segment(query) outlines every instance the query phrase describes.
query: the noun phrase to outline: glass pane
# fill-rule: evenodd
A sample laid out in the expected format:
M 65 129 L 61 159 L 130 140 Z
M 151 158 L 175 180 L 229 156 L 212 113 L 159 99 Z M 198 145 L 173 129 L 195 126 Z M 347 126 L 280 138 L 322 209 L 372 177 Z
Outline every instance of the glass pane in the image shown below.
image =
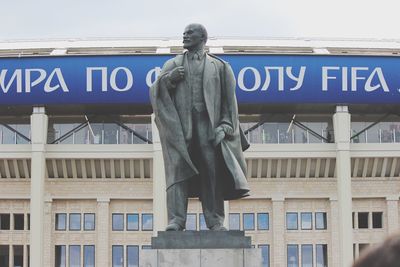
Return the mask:
M 262 127 L 262 142 L 265 143 L 278 143 L 278 124 L 276 123 L 264 123 Z M 261 128 L 260 126 L 259 128 Z
M 9 246 L 7 245 L 0 245 L 0 266 L 9 267 Z
M 124 214 L 112 214 L 112 230 L 115 231 L 123 231 L 124 229 Z
M 238 213 L 230 213 L 229 216 L 229 229 L 232 230 L 240 230 L 240 214 Z
M 104 123 L 104 144 L 117 144 L 117 142 L 119 131 L 119 126 L 114 123 Z
M 287 229 L 290 230 L 297 230 L 298 228 L 298 214 L 296 213 L 287 213 L 286 215 L 286 219 Z
M 383 213 L 381 212 L 373 212 L 372 215 L 372 221 L 373 227 L 374 229 L 378 229 L 382 228 L 382 221 Z
M 24 214 L 14 214 L 14 230 L 24 230 Z
M 153 214 L 142 214 L 142 230 L 147 231 L 152 231 L 153 229 Z
M 351 125 L 352 130 L 351 131 L 351 137 L 352 137 L 359 133 L 364 129 L 367 127 L 365 122 L 352 122 Z M 360 134 L 352 139 L 351 141 L 354 143 L 365 143 L 366 141 L 366 133 L 365 131 Z
M 56 245 L 55 248 L 55 267 L 66 267 L 66 246 L 64 245 Z
M 123 246 L 112 246 L 112 267 L 123 267 L 124 263 L 123 256 Z
M 248 214 L 243 214 L 243 229 L 246 230 L 254 230 L 255 228 L 254 218 L 254 214 L 250 213 Z
M 60 214 L 56 214 L 56 230 L 66 230 L 66 224 L 67 216 L 68 215 L 64 214 L 58 213 Z
M 327 249 L 327 245 L 325 244 L 318 244 L 320 245 L 316 245 L 316 267 L 327 267 L 328 265 Z
M 85 245 L 84 248 L 84 263 L 83 267 L 94 267 L 95 265 L 95 246 L 91 245 Z
M 13 246 L 14 260 L 14 267 L 23 267 L 23 246 L 21 245 L 15 245 Z
M 15 125 L 14 128 L 15 129 L 26 137 L 29 138 L 30 138 L 30 125 L 26 125 L 20 124 L 19 125 Z M 28 144 L 29 142 L 29 141 L 19 135 L 16 135 L 16 144 Z
M 312 213 L 301 213 L 301 229 L 306 230 L 311 230 L 312 228 Z
M 142 250 L 152 249 L 152 246 L 150 245 L 142 245 Z
M 81 253 L 80 246 L 76 245 L 73 245 L 69 246 L 69 267 L 80 267 L 81 265 Z
M 257 216 L 257 225 L 258 230 L 268 230 L 269 228 L 269 214 L 267 213 L 258 213 Z
M 10 230 L 10 214 L 0 214 L 0 230 Z
M 138 267 L 139 265 L 139 247 L 137 246 L 127 246 L 127 267 Z
M 70 214 L 69 226 L 69 230 L 81 230 L 81 214 Z
M 298 249 L 298 245 L 287 245 L 287 259 L 288 267 L 298 267 L 299 265 Z
M 127 214 L 127 230 L 139 230 L 139 215 L 137 214 Z
M 84 230 L 95 230 L 95 214 L 89 213 L 91 214 L 84 214 Z
M 208 230 L 208 228 L 207 228 L 205 220 L 204 215 L 202 212 L 199 216 L 199 220 L 200 230 Z
M 325 212 L 316 212 L 315 215 L 315 224 L 316 229 L 320 230 L 323 229 L 327 229 L 327 216 Z
M 186 230 L 195 230 L 193 231 L 197 230 L 197 218 L 196 214 L 187 214 L 186 223 Z
M 367 212 L 359 212 L 358 215 L 358 228 L 361 229 L 368 229 L 368 217 L 369 213 Z
M 305 267 L 312 267 L 313 265 L 313 246 L 311 245 L 301 245 L 301 249 L 302 265 L 300 266 Z
M 262 258 L 262 267 L 267 267 L 271 266 L 269 264 L 269 245 L 260 245 L 257 247 L 261 248 Z

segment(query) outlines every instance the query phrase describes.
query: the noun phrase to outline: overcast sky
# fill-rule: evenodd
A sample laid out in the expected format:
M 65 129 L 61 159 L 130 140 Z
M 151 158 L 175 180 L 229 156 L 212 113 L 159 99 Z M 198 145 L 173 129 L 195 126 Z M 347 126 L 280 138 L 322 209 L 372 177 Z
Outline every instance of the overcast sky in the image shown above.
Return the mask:
M 302 38 L 367 38 L 400 39 L 399 19 L 400 5 L 400 0 L 204 0 L 200 1 L 166 0 L 8 0 L 0 0 L 1 16 L 0 40 L 70 38 L 135 37 L 180 37 L 186 24 L 193 22 L 198 22 L 204 24 L 208 30 L 210 36 L 223 37 L 260 37 L 271 38 L 275 37 Z

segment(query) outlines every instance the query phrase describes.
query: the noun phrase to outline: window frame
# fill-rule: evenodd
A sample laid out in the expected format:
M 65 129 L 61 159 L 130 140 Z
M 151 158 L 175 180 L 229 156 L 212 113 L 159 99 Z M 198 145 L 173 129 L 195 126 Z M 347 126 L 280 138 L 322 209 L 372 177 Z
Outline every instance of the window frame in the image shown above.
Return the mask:
M 140 218 L 139 213 L 127 213 L 126 216 L 126 231 L 139 231 L 140 229 Z M 133 228 L 129 228 L 128 217 L 131 216 L 137 216 L 137 221 L 138 221 L 137 225 L 137 229 Z
M 254 231 L 255 229 L 255 213 L 244 213 L 242 214 L 243 226 L 243 231 Z M 245 218 L 247 214 L 248 215 L 252 216 L 252 228 L 246 228 Z
M 153 213 L 142 213 L 141 216 L 141 230 L 144 231 L 153 231 L 154 227 L 154 217 Z M 143 223 L 145 215 L 146 216 L 149 215 L 151 216 L 151 223 L 152 221 L 151 229 L 145 229 L 144 226 L 145 224 Z
M 69 231 L 82 231 L 82 214 L 80 213 L 69 213 L 69 217 L 68 215 L 69 218 L 68 223 L 69 223 L 68 227 Z M 79 229 L 71 229 L 71 215 L 79 215 Z
M 86 231 L 95 231 L 96 229 L 96 213 L 84 213 L 83 216 L 83 230 Z M 93 229 L 86 229 L 86 215 L 93 215 Z
M 313 230 L 313 219 L 312 212 L 300 212 L 300 226 L 301 230 Z M 303 228 L 303 215 L 309 215 L 311 221 L 310 222 L 310 228 Z
M 327 228 L 328 221 L 327 212 L 315 212 L 315 217 L 314 215 L 315 223 L 315 230 L 327 230 L 328 226 Z M 322 222 L 324 222 L 324 228 L 322 228 L 318 227 L 317 220 L 317 214 L 322 214 L 323 218 L 324 219 L 326 219 Z M 325 217 L 324 215 L 325 213 Z
M 286 212 L 286 230 L 299 230 L 299 219 L 298 212 Z M 288 216 L 290 215 L 296 215 L 296 228 L 289 228 L 288 221 Z
M 124 231 L 125 227 L 124 222 L 125 218 L 125 214 L 123 213 L 112 213 L 111 216 L 112 231 Z M 116 215 L 122 216 L 122 225 L 121 229 L 116 229 L 114 226 L 114 216 L 118 216 Z
M 261 230 L 266 231 L 270 230 L 269 227 L 270 229 L 269 224 L 270 220 L 269 218 L 269 214 L 268 212 L 264 212 L 262 213 L 257 213 L 257 230 Z M 260 228 L 259 217 L 261 215 L 266 215 L 267 221 L 267 226 L 264 230 L 264 228 Z

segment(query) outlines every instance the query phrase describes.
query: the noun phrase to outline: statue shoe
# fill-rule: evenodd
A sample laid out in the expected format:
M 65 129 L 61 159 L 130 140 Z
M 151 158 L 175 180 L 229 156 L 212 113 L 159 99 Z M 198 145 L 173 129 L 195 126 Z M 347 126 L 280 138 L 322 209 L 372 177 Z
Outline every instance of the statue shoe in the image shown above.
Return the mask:
M 165 231 L 183 231 L 184 228 L 180 226 L 181 225 L 174 223 L 169 224 L 166 228 Z
M 227 230 L 224 226 L 220 224 L 217 224 L 213 226 L 210 228 L 210 230 L 215 231 L 227 231 Z

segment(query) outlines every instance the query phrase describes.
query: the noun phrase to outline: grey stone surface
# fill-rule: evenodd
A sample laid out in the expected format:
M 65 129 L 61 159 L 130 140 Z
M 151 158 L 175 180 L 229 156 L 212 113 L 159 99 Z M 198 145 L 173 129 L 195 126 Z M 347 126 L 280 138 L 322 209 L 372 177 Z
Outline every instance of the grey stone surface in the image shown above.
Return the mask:
M 251 248 L 251 238 L 244 236 L 244 231 L 167 231 L 163 232 L 158 232 L 158 237 L 152 237 L 152 248 L 155 249 L 214 249 L 237 248 Z
M 201 266 L 214 267 L 220 267 L 224 266 L 235 267 L 243 267 L 244 260 L 243 257 L 243 249 L 202 249 L 201 252 Z
M 195 249 L 181 250 L 174 249 L 170 250 L 158 250 L 158 266 L 167 267 L 173 267 L 177 266 L 182 267 L 200 267 L 200 251 L 199 249 Z
M 139 256 L 140 263 L 139 266 L 142 267 L 156 267 L 158 266 L 157 261 L 157 255 L 158 251 L 156 250 L 151 249 L 148 249 L 144 250 L 139 250 L 140 255 Z
M 243 250 L 244 254 L 244 266 L 249 267 L 257 267 L 262 266 L 262 260 L 261 249 L 257 248 L 253 248 L 251 249 L 245 249 Z

